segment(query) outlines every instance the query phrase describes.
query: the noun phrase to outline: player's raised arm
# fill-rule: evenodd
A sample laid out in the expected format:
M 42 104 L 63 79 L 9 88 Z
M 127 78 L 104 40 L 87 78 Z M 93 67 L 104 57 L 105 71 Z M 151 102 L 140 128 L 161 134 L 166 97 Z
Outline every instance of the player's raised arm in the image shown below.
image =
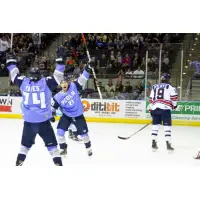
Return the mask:
M 20 76 L 20 73 L 18 68 L 17 67 L 17 60 L 15 54 L 11 53 L 8 53 L 6 56 L 6 65 L 9 71 L 11 79 L 11 81 L 19 87 L 20 87 L 25 77 L 26 76 Z
M 91 69 L 90 65 L 88 64 L 86 64 L 83 72 L 76 81 L 73 82 L 76 84 L 78 91 L 81 91 L 83 87 L 88 80 L 90 75 Z
M 64 76 L 65 66 L 63 57 L 58 55 L 57 59 L 56 60 L 56 67 L 54 71 L 53 75 L 46 78 L 47 84 L 50 90 L 53 91 L 55 90 L 58 85 L 60 85 L 61 81 L 62 81 Z

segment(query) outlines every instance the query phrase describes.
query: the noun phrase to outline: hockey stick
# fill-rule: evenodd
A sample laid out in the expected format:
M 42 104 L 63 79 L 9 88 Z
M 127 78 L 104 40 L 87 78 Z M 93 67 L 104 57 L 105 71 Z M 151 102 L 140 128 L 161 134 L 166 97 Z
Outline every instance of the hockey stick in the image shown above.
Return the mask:
M 100 98 L 101 99 L 103 99 L 102 96 L 99 86 L 97 83 L 98 83 L 95 72 L 93 67 L 91 67 L 93 75 L 96 85 Z M 82 36 L 82 38 L 84 45 L 85 46 L 87 55 L 89 62 L 91 61 L 91 58 L 87 47 L 86 40 L 83 33 L 81 34 Z
M 10 74 L 9 72 L 8 79 L 8 92 L 7 97 L 8 95 L 7 104 L 8 105 L 9 105 L 10 99 Z M 11 39 L 10 50 L 12 53 L 13 39 L 13 33 L 11 33 Z
M 134 135 L 138 133 L 145 128 L 151 124 L 153 122 L 151 122 L 147 124 L 143 127 L 129 136 L 128 137 L 124 137 L 118 136 L 119 139 L 125 140 L 129 139 Z

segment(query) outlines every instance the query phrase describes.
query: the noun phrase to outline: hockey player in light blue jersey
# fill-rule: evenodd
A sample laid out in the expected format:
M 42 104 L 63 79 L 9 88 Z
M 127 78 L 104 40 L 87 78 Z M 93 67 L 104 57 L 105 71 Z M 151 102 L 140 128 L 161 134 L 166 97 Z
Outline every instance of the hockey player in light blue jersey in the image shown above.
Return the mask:
M 81 138 L 84 144 L 88 154 L 88 156 L 91 156 L 92 154 L 91 144 L 90 139 L 88 133 L 88 129 L 87 124 L 85 118 L 83 114 L 84 112 L 84 108 L 79 94 L 82 89 L 83 86 L 89 78 L 89 74 L 91 70 L 90 64 L 89 66 L 88 63 L 85 67 L 83 72 L 76 81 L 72 82 L 68 82 L 65 78 L 61 83 L 62 90 L 59 92 L 54 96 L 52 105 L 53 109 L 54 116 L 56 111 L 59 107 L 60 107 L 63 113 L 63 114 L 59 121 L 57 128 L 57 132 L 58 140 L 60 147 L 61 151 L 61 155 L 66 155 L 67 153 L 67 145 L 65 135 L 65 133 L 68 129 L 71 123 L 74 124 L 77 129 L 77 133 Z
M 62 57 L 58 57 L 56 60 L 56 68 L 52 77 L 42 78 L 38 68 L 34 67 L 30 69 L 30 77 L 20 76 L 19 71 L 16 65 L 17 64 L 15 54 L 9 53 L 6 60 L 7 67 L 10 73 L 11 80 L 15 84 L 20 88 L 22 95 L 23 100 L 22 103 L 22 108 L 24 123 L 22 138 L 21 143 L 20 151 L 17 157 L 16 166 L 22 166 L 30 149 L 35 142 L 35 138 L 38 133 L 42 139 L 50 154 L 53 158 L 53 161 L 56 166 L 62 166 L 62 161 L 59 150 L 57 147 L 57 141 L 52 127 L 50 121 L 52 117 L 51 104 L 52 92 L 60 83 L 63 78 L 65 67 Z

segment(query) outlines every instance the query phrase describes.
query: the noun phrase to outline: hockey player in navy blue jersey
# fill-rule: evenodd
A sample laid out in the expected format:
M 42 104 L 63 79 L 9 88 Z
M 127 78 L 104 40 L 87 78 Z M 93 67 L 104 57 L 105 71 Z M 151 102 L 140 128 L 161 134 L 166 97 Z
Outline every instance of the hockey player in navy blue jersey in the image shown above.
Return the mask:
M 159 84 L 155 84 L 152 88 L 149 101 L 150 103 L 150 110 L 152 118 L 152 125 L 153 123 L 152 130 L 152 147 L 154 150 L 158 149 L 157 142 L 157 137 L 160 124 L 163 124 L 165 134 L 167 149 L 173 151 L 174 149 L 171 145 L 171 125 L 172 127 L 171 110 L 172 110 L 177 108 L 177 104 L 178 96 L 175 88 L 171 86 L 170 81 L 171 76 L 168 74 L 164 73 L 161 78 L 161 83 Z
M 6 64 L 9 71 L 12 82 L 17 85 L 20 89 L 22 96 L 22 110 L 24 122 L 20 151 L 17 157 L 16 166 L 22 166 L 30 149 L 35 142 L 35 138 L 37 134 L 39 134 L 53 159 L 54 164 L 57 166 L 62 166 L 62 160 L 60 156 L 59 150 L 57 147 L 57 141 L 53 129 L 49 120 L 52 118 L 51 104 L 52 92 L 60 83 L 63 79 L 63 75 L 65 68 L 64 62 L 61 56 L 56 59 L 56 67 L 52 77 L 42 78 L 39 69 L 36 67 L 31 68 L 29 77 L 20 76 L 19 70 L 16 65 L 17 64 L 16 57 L 13 53 L 9 53 L 6 60 Z
M 56 111 L 59 107 L 60 107 L 63 113 L 63 114 L 59 121 L 57 128 L 57 132 L 58 140 L 60 147 L 61 151 L 61 155 L 66 155 L 67 153 L 67 145 L 65 136 L 65 132 L 69 129 L 70 124 L 74 124 L 77 130 L 77 135 L 79 135 L 84 144 L 88 154 L 88 156 L 91 156 L 92 154 L 91 144 L 90 139 L 88 133 L 88 129 L 87 124 L 85 118 L 83 114 L 84 112 L 84 108 L 82 104 L 80 96 L 80 92 L 88 79 L 90 74 L 91 69 L 90 65 L 87 64 L 85 67 L 83 72 L 76 81 L 70 82 L 69 83 L 67 79 L 62 80 L 61 84 L 62 90 L 59 92 L 54 96 L 52 105 L 53 109 L 54 116 Z

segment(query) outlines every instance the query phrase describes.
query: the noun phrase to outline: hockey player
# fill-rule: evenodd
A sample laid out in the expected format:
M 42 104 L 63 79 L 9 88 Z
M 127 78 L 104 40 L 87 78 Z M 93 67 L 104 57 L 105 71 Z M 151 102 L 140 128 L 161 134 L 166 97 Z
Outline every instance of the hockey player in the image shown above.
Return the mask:
M 171 129 L 172 123 L 171 114 L 171 110 L 177 108 L 177 104 L 178 96 L 175 88 L 171 86 L 170 81 L 171 76 L 168 74 L 164 73 L 161 78 L 161 83 L 159 84 L 155 84 L 152 88 L 149 101 L 150 103 L 150 111 L 152 118 L 152 147 L 154 150 L 158 149 L 157 142 L 157 137 L 160 124 L 163 124 L 164 128 L 166 141 L 167 149 L 173 151 L 174 149 L 171 145 Z
M 14 54 L 10 53 L 7 56 L 6 62 L 10 75 L 12 82 L 17 85 L 20 89 L 22 94 L 23 101 L 22 102 L 22 108 L 24 123 L 20 151 L 17 157 L 16 166 L 22 166 L 26 158 L 27 154 L 35 142 L 35 139 L 37 132 L 43 140 L 50 154 L 53 158 L 53 161 L 56 166 L 62 166 L 62 160 L 60 156 L 59 150 L 57 147 L 57 141 L 53 129 L 49 120 L 52 116 L 51 105 L 52 92 L 60 83 L 63 78 L 63 74 L 65 69 L 65 66 L 62 58 L 58 57 L 56 60 L 56 68 L 52 77 L 42 78 L 38 68 L 34 67 L 30 69 L 30 77 L 20 76 L 19 71 L 16 65 L 16 58 Z
M 65 137 L 65 133 L 68 129 L 72 122 L 72 124 L 74 124 L 77 129 L 77 135 L 79 135 L 84 144 L 88 154 L 88 156 L 91 156 L 92 154 L 91 144 L 90 139 L 88 133 L 88 129 L 86 121 L 83 114 L 84 112 L 84 108 L 81 101 L 80 96 L 79 94 L 82 89 L 82 87 L 86 82 L 89 78 L 89 75 L 91 68 L 89 65 L 86 65 L 84 70 L 77 80 L 73 82 L 68 82 L 65 78 L 61 83 L 62 91 L 59 92 L 54 96 L 53 101 L 54 101 L 52 105 L 53 109 L 53 115 L 55 115 L 55 112 L 60 106 L 63 113 L 63 114 L 59 121 L 57 128 L 57 132 L 58 140 L 60 147 L 61 151 L 61 155 L 66 155 L 67 153 L 67 145 Z

